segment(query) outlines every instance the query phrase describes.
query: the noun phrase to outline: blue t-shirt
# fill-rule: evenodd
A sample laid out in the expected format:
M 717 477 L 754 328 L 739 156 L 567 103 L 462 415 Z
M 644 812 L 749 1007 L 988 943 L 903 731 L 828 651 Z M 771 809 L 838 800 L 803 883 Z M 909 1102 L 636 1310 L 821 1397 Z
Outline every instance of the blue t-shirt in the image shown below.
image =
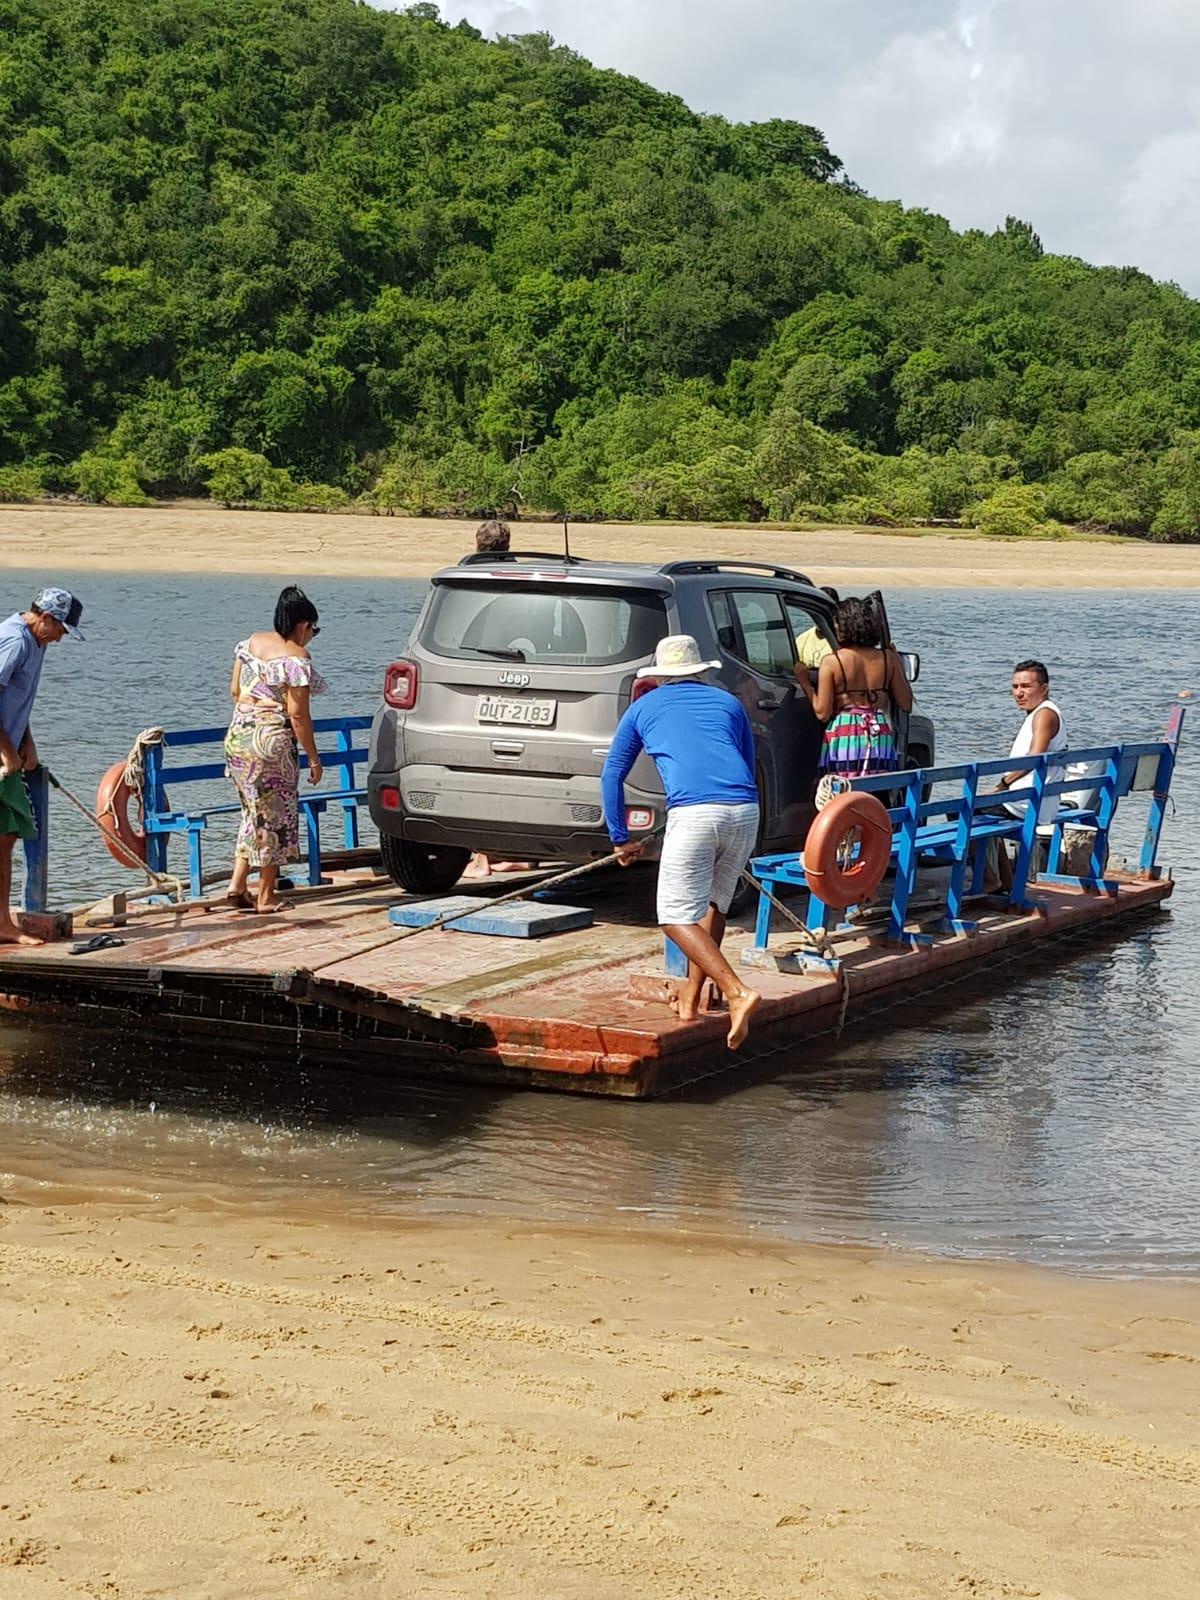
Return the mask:
M 668 808 L 709 803 L 736 804 L 758 802 L 754 774 L 754 740 L 749 720 L 740 702 L 726 690 L 693 679 L 661 684 L 629 706 L 618 724 L 601 773 L 601 794 L 606 826 L 614 844 L 625 842 L 629 836 L 625 821 L 623 783 L 642 748 L 653 758 L 665 790 Z
M 0 725 L 14 746 L 19 745 L 27 730 L 46 652 L 38 643 L 18 612 L 0 623 Z

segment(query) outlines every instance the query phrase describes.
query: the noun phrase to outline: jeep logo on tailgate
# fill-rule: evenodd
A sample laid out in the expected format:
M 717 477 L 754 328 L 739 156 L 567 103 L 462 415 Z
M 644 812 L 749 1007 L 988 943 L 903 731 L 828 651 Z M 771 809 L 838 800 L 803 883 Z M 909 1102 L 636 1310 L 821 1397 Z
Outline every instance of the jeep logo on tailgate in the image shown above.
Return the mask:
M 501 685 L 516 688 L 524 688 L 530 684 L 530 674 L 506 670 L 499 672 L 498 681 Z

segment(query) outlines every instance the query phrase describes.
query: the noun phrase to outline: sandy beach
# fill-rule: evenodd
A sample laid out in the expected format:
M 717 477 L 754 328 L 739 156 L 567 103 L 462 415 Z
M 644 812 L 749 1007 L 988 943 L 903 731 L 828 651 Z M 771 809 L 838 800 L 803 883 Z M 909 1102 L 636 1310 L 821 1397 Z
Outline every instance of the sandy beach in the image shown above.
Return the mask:
M 69 506 L 0 506 L 0 565 L 44 571 L 130 570 L 417 578 L 457 561 L 473 544 L 476 523 L 383 517 L 226 511 L 209 506 L 177 506 L 138 510 Z M 909 586 L 1084 588 L 1200 588 L 1200 546 L 1174 546 L 1116 539 L 998 540 L 916 530 L 903 534 L 843 530 L 783 531 L 672 525 L 655 526 L 580 524 L 570 528 L 570 547 L 578 555 L 645 561 L 679 558 L 720 558 L 782 563 L 846 589 Z M 563 533 L 557 524 L 518 524 L 515 542 L 524 549 L 561 550 Z
M 959 1595 L 1073 1600 L 1192 1598 L 1200 1584 L 1200 1303 L 1192 1287 L 1070 1280 L 1033 1270 L 865 1252 L 478 1223 L 383 1222 L 367 1230 L 321 1214 L 303 1221 L 164 1207 L 119 1213 L 90 1199 L 52 1206 L 11 1196 L 0 1208 L 0 1593 L 21 1600 L 76 1595 L 115 1600 L 241 1600 L 326 1595 L 644 1600 L 817 1596 L 833 1600 Z

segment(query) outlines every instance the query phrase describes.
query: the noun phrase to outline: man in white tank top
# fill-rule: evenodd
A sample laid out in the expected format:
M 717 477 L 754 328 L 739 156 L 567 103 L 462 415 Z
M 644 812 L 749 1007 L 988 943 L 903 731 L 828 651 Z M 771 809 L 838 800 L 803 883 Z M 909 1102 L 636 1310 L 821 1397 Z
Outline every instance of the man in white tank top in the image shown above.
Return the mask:
M 1016 705 L 1026 715 L 1009 751 L 1012 757 L 1058 752 L 1067 748 L 1068 739 L 1061 711 L 1049 696 L 1049 682 L 1047 667 L 1039 661 L 1027 660 L 1018 664 L 1013 671 L 1011 692 Z M 1015 791 L 1031 787 L 1030 773 L 1017 770 L 1000 775 L 999 787 Z M 1050 796 L 1042 804 L 1038 823 L 1048 822 L 1059 809 L 1060 802 L 1058 796 Z M 1062 769 L 1052 765 L 1047 768 L 1046 783 L 1061 781 Z M 1006 808 L 1014 815 L 1023 816 L 1026 808 L 1018 804 Z
M 1010 757 L 1059 752 L 1068 748 L 1068 739 L 1062 712 L 1050 698 L 1048 671 L 1043 662 L 1026 659 L 1013 668 L 1011 692 L 1018 709 L 1024 713 L 1024 720 L 1010 748 Z M 989 877 L 997 867 L 1000 886 L 1006 890 L 1012 886 L 1012 860 L 1006 849 L 999 849 L 994 858 L 989 851 Z M 1031 787 L 1031 774 L 1020 769 L 1003 773 L 998 782 L 998 789 L 1016 791 Z M 1043 801 L 1039 810 L 1039 825 L 1050 821 L 1060 807 L 1060 796 L 1051 796 Z M 1046 783 L 1061 781 L 1064 768 L 1049 765 L 1046 774 Z M 1028 808 L 1021 803 L 1005 807 L 1012 815 L 1024 818 Z

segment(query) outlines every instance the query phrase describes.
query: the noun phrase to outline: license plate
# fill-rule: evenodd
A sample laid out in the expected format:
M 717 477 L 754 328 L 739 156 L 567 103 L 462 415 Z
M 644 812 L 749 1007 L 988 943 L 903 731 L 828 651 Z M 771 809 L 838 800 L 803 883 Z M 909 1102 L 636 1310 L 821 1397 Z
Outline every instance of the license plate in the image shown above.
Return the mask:
M 538 727 L 550 727 L 554 724 L 556 712 L 556 701 L 552 699 L 526 699 L 508 698 L 485 694 L 477 698 L 475 712 L 477 722 Z

